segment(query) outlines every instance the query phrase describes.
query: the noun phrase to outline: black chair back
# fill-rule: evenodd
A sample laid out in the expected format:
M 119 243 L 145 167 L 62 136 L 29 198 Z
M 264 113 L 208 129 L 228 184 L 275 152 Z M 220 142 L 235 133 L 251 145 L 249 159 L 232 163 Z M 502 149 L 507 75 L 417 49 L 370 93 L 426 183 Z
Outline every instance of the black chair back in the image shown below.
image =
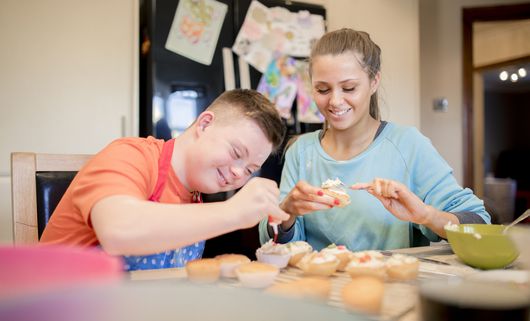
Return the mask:
M 37 172 L 36 175 L 37 212 L 38 232 L 39 240 L 45 227 L 59 202 L 77 173 L 74 171 L 54 171 L 52 172 Z

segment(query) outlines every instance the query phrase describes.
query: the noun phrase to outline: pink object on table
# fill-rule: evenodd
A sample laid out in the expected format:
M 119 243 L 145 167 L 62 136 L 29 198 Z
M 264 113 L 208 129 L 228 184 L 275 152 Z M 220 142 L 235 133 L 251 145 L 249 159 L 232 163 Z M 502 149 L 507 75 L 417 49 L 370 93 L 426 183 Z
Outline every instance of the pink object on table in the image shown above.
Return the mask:
M 115 282 L 122 279 L 123 271 L 122 259 L 110 256 L 98 248 L 85 248 L 50 245 L 37 245 L 35 246 L 0 246 L 0 298 L 29 294 L 41 293 L 85 284 L 105 284 Z

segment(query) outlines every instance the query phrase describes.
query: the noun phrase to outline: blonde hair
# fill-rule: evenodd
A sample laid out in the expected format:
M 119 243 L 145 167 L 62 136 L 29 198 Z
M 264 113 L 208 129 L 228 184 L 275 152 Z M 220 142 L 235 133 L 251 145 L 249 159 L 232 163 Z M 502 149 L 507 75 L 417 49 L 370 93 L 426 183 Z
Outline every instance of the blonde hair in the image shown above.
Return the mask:
M 328 32 L 318 40 L 312 49 L 309 60 L 309 71 L 311 76 L 312 66 L 312 62 L 316 57 L 324 55 L 337 55 L 349 52 L 353 54 L 368 75 L 372 81 L 380 70 L 381 64 L 381 50 L 379 46 L 372 41 L 368 33 L 347 28 L 344 28 L 339 30 Z M 380 120 L 380 113 L 378 103 L 377 91 L 372 94 L 370 99 L 369 112 L 373 119 Z
M 221 122 L 228 122 L 238 116 L 242 116 L 255 122 L 260 127 L 267 138 L 273 144 L 273 153 L 275 153 L 281 145 L 285 136 L 286 128 L 274 104 L 268 100 L 265 96 L 254 90 L 246 89 L 237 89 L 223 92 L 206 110 L 214 112 L 218 116 L 216 119 Z

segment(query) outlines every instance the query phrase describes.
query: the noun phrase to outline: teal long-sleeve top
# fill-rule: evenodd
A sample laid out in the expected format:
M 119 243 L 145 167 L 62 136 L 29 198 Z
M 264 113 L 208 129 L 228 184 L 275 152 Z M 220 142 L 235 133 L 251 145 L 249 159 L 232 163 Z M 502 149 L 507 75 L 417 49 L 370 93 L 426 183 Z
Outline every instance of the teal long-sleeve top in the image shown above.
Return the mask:
M 286 152 L 280 187 L 280 202 L 291 191 L 298 181 L 304 180 L 315 186 L 319 186 L 328 179 L 338 178 L 347 185 L 359 182 L 370 182 L 375 178 L 383 178 L 398 181 L 404 184 L 425 203 L 440 210 L 453 213 L 459 217 L 461 223 L 472 222 L 490 223 L 490 216 L 485 210 L 483 201 L 476 197 L 470 189 L 462 188 L 457 182 L 450 167 L 432 145 L 429 139 L 424 136 L 415 128 L 386 123 L 383 129 L 367 149 L 350 160 L 338 161 L 329 156 L 323 149 L 320 143 L 321 130 L 301 135 Z M 430 241 L 439 241 L 440 237 L 426 227 L 399 220 L 384 208 L 381 202 L 364 190 L 356 191 L 348 190 L 352 203 L 345 207 L 319 211 L 297 217 L 294 226 L 279 241 L 283 243 L 292 241 L 303 240 L 311 244 L 315 250 L 319 250 L 333 243 L 347 246 L 352 251 L 375 249 L 383 250 L 408 247 L 413 245 L 413 232 L 421 234 Z M 270 237 L 266 220 L 259 224 L 260 240 L 262 244 L 268 241 Z

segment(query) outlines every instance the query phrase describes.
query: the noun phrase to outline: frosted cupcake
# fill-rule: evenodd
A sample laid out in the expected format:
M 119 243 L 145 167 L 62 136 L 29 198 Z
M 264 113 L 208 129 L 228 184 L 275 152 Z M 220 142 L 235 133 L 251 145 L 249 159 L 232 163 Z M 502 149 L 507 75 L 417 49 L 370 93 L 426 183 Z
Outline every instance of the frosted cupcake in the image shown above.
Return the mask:
M 344 245 L 338 245 L 332 244 L 327 247 L 321 250 L 321 252 L 327 253 L 336 256 L 339 260 L 340 262 L 336 269 L 339 271 L 344 271 L 351 258 L 352 252 L 347 249 Z
M 312 253 L 305 255 L 299 262 L 297 266 L 306 274 L 310 275 L 323 276 L 329 276 L 335 273 L 336 269 L 340 262 L 334 255 L 326 253 L 318 252 L 312 252 Z
M 330 196 L 336 199 L 340 202 L 336 207 L 344 207 L 350 204 L 350 197 L 345 190 L 344 185 L 339 178 L 333 180 L 329 179 L 322 183 L 321 187 L 324 193 L 325 194 Z
M 258 261 L 261 262 L 271 264 L 277 266 L 278 268 L 282 268 L 286 267 L 288 263 L 291 256 L 289 249 L 287 248 L 285 244 L 274 243 L 271 239 L 256 250 L 256 256 Z
M 376 251 L 362 251 L 360 252 L 354 252 L 352 253 L 350 261 L 345 268 L 345 271 L 353 278 L 364 276 L 371 276 L 376 278 L 383 279 L 386 277 L 386 268 L 385 263 L 383 260 L 383 255 Z
M 391 258 L 386 261 L 386 271 L 389 277 L 396 280 L 409 280 L 414 279 L 417 277 L 419 269 L 419 262 L 417 258 L 400 254 L 394 254 Z
M 302 257 L 309 253 L 311 253 L 313 249 L 311 245 L 308 243 L 304 241 L 294 241 L 296 242 L 292 242 L 285 244 L 286 248 L 288 249 L 290 254 L 289 265 L 294 266 L 296 266 L 298 262 L 302 259 Z

